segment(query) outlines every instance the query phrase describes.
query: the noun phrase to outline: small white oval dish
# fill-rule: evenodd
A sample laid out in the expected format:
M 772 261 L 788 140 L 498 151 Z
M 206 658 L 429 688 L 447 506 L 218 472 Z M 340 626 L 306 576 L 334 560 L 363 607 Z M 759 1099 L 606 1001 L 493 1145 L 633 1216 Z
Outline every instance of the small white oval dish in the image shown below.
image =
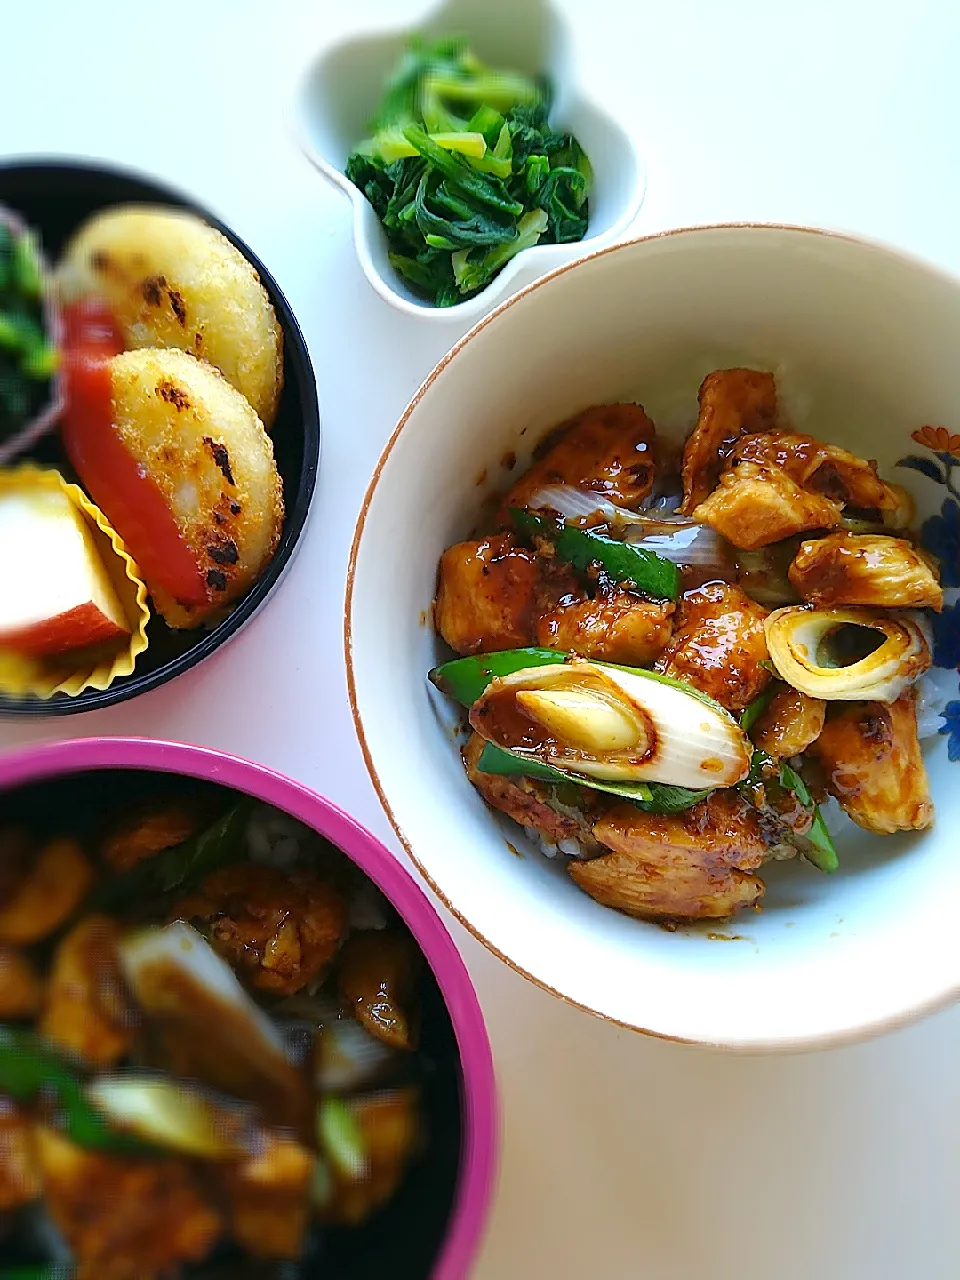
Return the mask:
M 626 130 L 579 88 L 567 25 L 548 0 L 487 0 L 481 7 L 470 0 L 447 0 L 414 27 L 396 28 L 356 37 L 326 49 L 310 64 L 302 78 L 293 105 L 294 127 L 301 149 L 323 175 L 352 199 L 355 248 L 365 276 L 381 298 L 403 313 L 434 322 L 473 322 L 512 292 L 521 269 L 534 264 L 542 275 L 580 255 L 623 238 L 642 205 L 646 176 L 637 148 Z M 367 125 L 388 76 L 413 34 L 463 36 L 483 61 L 529 74 L 547 74 L 555 90 L 550 122 L 580 140 L 594 171 L 587 236 L 577 244 L 539 245 L 519 252 L 485 288 L 451 307 L 438 307 L 412 292 L 390 264 L 386 237 L 372 205 L 344 172 L 350 151 L 367 133 Z

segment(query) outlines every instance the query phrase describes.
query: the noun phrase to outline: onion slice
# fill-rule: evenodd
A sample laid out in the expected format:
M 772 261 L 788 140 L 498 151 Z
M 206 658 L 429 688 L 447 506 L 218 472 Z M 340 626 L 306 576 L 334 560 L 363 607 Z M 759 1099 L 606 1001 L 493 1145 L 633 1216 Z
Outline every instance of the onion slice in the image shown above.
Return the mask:
M 619 534 L 627 544 L 639 545 L 676 564 L 717 570 L 718 574 L 725 574 L 730 568 L 731 550 L 729 544 L 711 527 L 685 516 L 648 509 L 636 512 L 615 505 L 599 494 L 559 485 L 542 488 L 526 504 L 531 510 L 548 509 L 555 512 L 565 521 L 573 522 L 600 516 L 615 534 Z

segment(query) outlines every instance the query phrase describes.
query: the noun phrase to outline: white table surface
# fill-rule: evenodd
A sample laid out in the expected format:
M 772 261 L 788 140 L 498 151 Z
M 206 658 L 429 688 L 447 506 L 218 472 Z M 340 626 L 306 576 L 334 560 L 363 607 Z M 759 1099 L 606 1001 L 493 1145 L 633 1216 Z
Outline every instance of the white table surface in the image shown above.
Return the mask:
M 5 0 L 0 45 L 0 153 L 88 154 L 134 165 L 195 193 L 262 255 L 300 317 L 315 364 L 323 414 L 321 478 L 303 549 L 274 600 L 231 646 L 173 685 L 110 711 L 37 724 L 0 723 L 0 748 L 67 735 L 138 734 L 189 740 L 247 755 L 309 783 L 354 813 L 401 855 L 366 775 L 350 722 L 341 657 L 344 572 L 354 521 L 369 473 L 408 397 L 460 330 L 419 326 L 393 312 L 370 291 L 353 257 L 348 205 L 300 158 L 283 118 L 297 70 L 311 50 L 352 27 L 417 17 L 419 6 L 401 0 L 334 4 L 327 0 L 60 0 Z M 479 988 L 498 1062 L 506 1134 L 498 1194 L 476 1277 L 492 1280 L 958 1280 L 960 1263 L 960 1010 L 953 1010 L 881 1040 L 833 1052 L 784 1057 L 733 1057 L 668 1044 L 616 1029 L 559 1003 L 521 980 L 448 919 Z M 636 131 L 647 155 L 649 186 L 637 231 L 724 220 L 783 220 L 852 229 L 883 238 L 960 272 L 960 8 L 954 0 L 669 1 L 567 0 L 585 78 Z

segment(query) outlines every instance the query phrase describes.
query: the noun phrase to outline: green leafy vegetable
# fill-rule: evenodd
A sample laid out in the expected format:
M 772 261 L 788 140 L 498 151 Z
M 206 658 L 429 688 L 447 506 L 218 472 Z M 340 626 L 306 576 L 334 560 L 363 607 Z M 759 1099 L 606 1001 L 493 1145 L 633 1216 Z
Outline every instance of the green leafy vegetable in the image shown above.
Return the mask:
M 184 842 L 138 863 L 127 871 L 104 881 L 89 900 L 90 909 L 109 910 L 142 899 L 192 887 L 213 871 L 229 864 L 245 853 L 243 837 L 253 801 L 242 800 L 224 813 L 210 826 Z
M 583 574 L 592 566 L 599 565 L 614 582 L 629 584 L 653 598 L 675 600 L 680 590 L 680 574 L 678 566 L 649 550 L 558 522 L 530 511 L 511 507 L 510 515 L 519 532 L 531 539 L 540 538 L 552 543 L 558 557 Z
M 32 233 L 17 230 L 0 221 L 0 439 L 19 431 L 42 407 L 49 396 L 49 384 L 58 364 L 58 353 L 46 335 L 42 298 L 42 276 L 38 246 Z
M 564 652 L 531 647 L 473 656 L 453 660 L 431 670 L 428 678 L 442 692 L 453 698 L 462 705 L 469 708 L 480 698 L 493 678 L 511 674 L 516 671 L 531 667 L 563 663 L 569 656 Z
M 739 718 L 740 726 L 747 735 L 769 705 L 776 691 L 775 687 L 770 687 L 749 703 L 742 712 Z
M 694 790 L 682 787 L 658 783 L 649 783 L 651 794 L 649 803 L 639 806 L 650 812 L 667 815 L 677 814 L 692 807 L 712 794 L 714 789 L 704 789 Z
M 839 867 L 839 858 L 835 845 L 823 819 L 819 806 L 815 803 L 803 778 L 788 763 L 782 762 L 780 769 L 780 782 L 785 789 L 791 791 L 805 807 L 813 807 L 813 822 L 805 836 L 813 848 L 806 855 L 813 864 L 826 873 L 834 873 Z
M 835 844 L 822 816 L 819 806 L 815 804 L 813 823 L 806 834 L 814 852 L 807 852 L 808 860 L 825 873 L 831 874 L 839 869 L 839 859 Z
M 839 858 L 835 845 L 823 819 L 819 806 L 815 802 L 803 777 L 785 761 L 778 762 L 766 752 L 756 749 L 752 755 L 750 773 L 740 787 L 749 788 L 762 784 L 768 787 L 780 787 L 784 791 L 794 794 L 802 806 L 812 813 L 812 824 L 806 834 L 806 845 L 802 847 L 803 853 L 812 864 L 825 873 L 832 873 L 839 869 Z
M 143 1144 L 112 1131 L 101 1114 L 86 1098 L 82 1079 L 59 1055 L 40 1041 L 33 1033 L 0 1025 L 0 1095 L 5 1094 L 17 1101 L 27 1102 L 39 1097 L 55 1102 L 54 1120 L 70 1140 L 86 1148 L 133 1152 L 146 1150 Z
M 646 812 L 670 815 L 681 812 L 695 805 L 712 793 L 711 789 L 697 790 L 653 782 L 624 783 L 601 781 L 564 771 L 512 752 L 488 742 L 484 746 L 477 764 L 479 771 L 504 776 L 524 776 L 559 784 L 573 785 L 613 795 L 630 801 Z
M 431 42 L 414 39 L 390 76 L 368 137 L 356 146 L 347 161 L 346 175 L 371 201 L 388 239 L 390 262 L 416 292 L 440 306 L 451 305 L 485 287 L 514 255 L 539 243 L 573 243 L 587 234 L 592 170 L 576 138 L 553 129 L 548 122 L 548 87 L 536 78 L 485 66 L 461 39 L 447 38 Z
M 525 776 L 558 783 L 569 783 L 636 801 L 648 801 L 652 798 L 650 786 L 644 782 L 631 783 L 608 782 L 585 777 L 549 766 L 529 757 L 522 756 L 487 742 L 480 755 L 477 768 L 482 772 L 507 776 Z

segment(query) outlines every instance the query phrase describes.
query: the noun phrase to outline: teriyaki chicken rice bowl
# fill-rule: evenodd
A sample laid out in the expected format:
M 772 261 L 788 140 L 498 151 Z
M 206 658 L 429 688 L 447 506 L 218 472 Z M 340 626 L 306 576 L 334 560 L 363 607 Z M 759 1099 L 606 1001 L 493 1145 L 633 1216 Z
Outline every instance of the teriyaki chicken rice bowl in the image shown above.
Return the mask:
M 426 1276 L 443 1232 L 456 1185 L 459 1137 L 455 1040 L 438 988 L 417 944 L 389 902 L 344 854 L 291 817 L 230 790 L 172 775 L 103 772 L 46 782 L 6 795 L 0 838 L 0 1273 L 86 1280 L 149 1280 L 153 1277 L 382 1276 L 384 1250 L 394 1259 L 393 1276 Z
M 447 548 L 440 561 L 434 612 L 436 631 L 457 656 L 430 671 L 431 681 L 465 710 L 463 761 L 469 779 L 488 805 L 511 818 L 595 900 L 622 913 L 667 924 L 728 917 L 762 902 L 764 865 L 799 856 L 825 874 L 838 867 L 838 852 L 821 808 L 831 797 L 857 825 L 877 835 L 930 828 L 935 815 L 919 740 L 939 727 L 935 690 L 925 689 L 932 648 L 930 620 L 944 605 L 937 563 L 917 542 L 909 492 L 878 473 L 876 464 L 827 441 L 794 431 L 779 407 L 776 377 L 766 369 L 726 368 L 709 373 L 700 386 L 696 423 L 684 443 L 671 445 L 637 403 L 600 404 L 556 428 L 472 538 Z

